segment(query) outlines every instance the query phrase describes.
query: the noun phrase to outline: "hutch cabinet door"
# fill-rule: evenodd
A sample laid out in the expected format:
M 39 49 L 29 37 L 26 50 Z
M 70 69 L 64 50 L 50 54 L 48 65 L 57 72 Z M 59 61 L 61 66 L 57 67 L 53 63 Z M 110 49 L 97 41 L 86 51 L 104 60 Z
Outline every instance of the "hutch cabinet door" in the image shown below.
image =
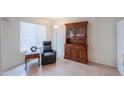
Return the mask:
M 65 58 L 70 58 L 70 53 L 68 45 L 65 45 Z
M 72 44 L 65 44 L 65 58 L 72 59 L 73 53 L 72 54 L 73 46 Z
M 81 49 L 80 51 L 80 46 L 75 45 L 74 48 L 75 54 L 74 52 L 75 56 L 75 60 L 77 61 L 80 61 L 80 53 Z

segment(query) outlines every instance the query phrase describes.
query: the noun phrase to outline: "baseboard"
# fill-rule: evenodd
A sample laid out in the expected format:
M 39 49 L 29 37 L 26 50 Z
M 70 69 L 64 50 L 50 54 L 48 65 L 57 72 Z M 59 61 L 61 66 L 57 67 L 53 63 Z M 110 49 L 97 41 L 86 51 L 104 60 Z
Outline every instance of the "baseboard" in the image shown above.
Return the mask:
M 14 68 L 20 65 L 24 64 L 24 62 L 19 64 L 18 64 L 9 68 L 5 69 L 1 69 L 1 73 L 5 72 Z
M 117 68 L 116 66 L 108 65 L 109 64 L 104 64 L 97 62 L 93 61 L 89 61 L 89 62 L 99 64 L 112 67 Z

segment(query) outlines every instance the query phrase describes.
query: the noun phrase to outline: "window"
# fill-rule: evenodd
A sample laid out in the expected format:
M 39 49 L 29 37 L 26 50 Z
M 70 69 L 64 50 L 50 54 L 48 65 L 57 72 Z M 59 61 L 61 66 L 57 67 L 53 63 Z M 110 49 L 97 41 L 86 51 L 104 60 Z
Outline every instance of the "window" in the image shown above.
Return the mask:
M 33 46 L 42 47 L 43 40 L 44 42 L 47 38 L 47 29 L 45 25 L 39 25 L 25 22 L 21 21 L 20 24 L 20 49 L 21 51 L 25 51 L 29 49 Z

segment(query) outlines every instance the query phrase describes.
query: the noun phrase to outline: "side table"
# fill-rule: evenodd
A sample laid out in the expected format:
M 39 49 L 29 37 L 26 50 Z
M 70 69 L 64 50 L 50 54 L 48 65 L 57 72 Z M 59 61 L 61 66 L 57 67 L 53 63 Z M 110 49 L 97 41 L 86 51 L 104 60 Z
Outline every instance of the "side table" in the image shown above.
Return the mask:
M 25 53 L 25 71 L 27 68 L 27 63 L 28 63 L 30 59 L 34 59 L 37 58 L 38 60 L 38 66 L 40 66 L 40 57 L 41 53 L 39 48 L 36 52 L 31 52 L 33 51 L 29 50 Z

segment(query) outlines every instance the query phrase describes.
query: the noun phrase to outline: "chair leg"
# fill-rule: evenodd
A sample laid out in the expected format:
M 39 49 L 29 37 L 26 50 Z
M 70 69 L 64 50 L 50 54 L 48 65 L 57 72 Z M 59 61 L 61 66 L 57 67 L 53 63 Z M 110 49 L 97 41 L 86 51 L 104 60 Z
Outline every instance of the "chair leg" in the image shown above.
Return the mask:
M 38 65 L 40 68 L 40 58 L 38 58 Z
M 25 71 L 27 68 L 27 62 L 25 62 Z
M 27 63 L 29 62 L 26 62 L 30 60 L 25 59 L 25 71 L 27 68 Z

